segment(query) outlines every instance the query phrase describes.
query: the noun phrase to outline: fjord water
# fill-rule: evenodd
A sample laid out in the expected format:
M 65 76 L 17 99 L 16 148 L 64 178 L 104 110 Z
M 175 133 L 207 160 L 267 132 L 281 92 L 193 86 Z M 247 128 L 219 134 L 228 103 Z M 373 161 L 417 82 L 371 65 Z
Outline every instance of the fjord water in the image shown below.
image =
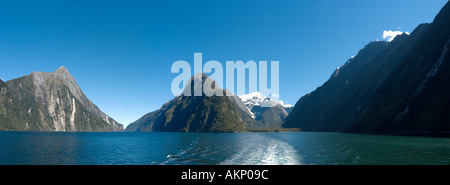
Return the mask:
M 326 164 L 349 165 L 372 164 L 386 164 L 390 165 L 407 164 L 419 165 L 426 164 L 450 164 L 450 139 L 446 138 L 420 137 L 386 136 L 334 133 L 299 132 L 295 133 L 232 133 L 228 134 L 206 133 L 167 133 L 163 132 L 141 133 L 120 132 L 98 133 L 37 132 L 0 132 L 0 164 L 18 164 L 95 165 L 157 165 L 161 164 L 168 165 L 226 164 L 236 165 L 247 164 L 251 165 L 268 164 L 293 165 Z

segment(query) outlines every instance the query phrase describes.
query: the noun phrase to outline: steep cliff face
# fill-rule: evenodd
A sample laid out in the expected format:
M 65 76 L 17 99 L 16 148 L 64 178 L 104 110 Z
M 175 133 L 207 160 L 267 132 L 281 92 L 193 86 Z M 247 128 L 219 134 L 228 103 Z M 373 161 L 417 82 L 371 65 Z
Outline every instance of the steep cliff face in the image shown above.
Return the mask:
M 347 130 L 353 132 L 386 133 L 450 133 L 450 84 L 449 86 L 450 75 L 450 3 L 447 3 L 424 32 L 422 36 L 416 39 L 416 43 L 412 46 L 406 57 L 402 58 L 399 63 L 393 71 L 379 87 L 373 96 L 366 105 L 361 108 L 361 112 L 356 116 L 353 122 Z
M 53 73 L 39 72 L 34 72 L 27 76 L 8 81 L 1 87 L 0 102 L 0 114 L 4 119 L 0 121 L 0 130 L 31 131 L 123 131 L 123 126 L 107 116 L 94 104 L 86 97 L 66 68 L 61 67 Z
M 450 36 L 450 3 L 446 4 L 431 24 L 423 24 L 418 26 L 411 35 L 404 34 L 396 37 L 392 42 L 374 42 L 369 44 L 353 58 L 336 70 L 325 84 L 300 99 L 284 122 L 283 127 L 296 127 L 308 131 L 334 131 L 376 133 L 444 133 L 450 132 L 450 97 L 449 74 L 450 64 L 449 58 Z
M 0 103 L 0 122 L 1 123 L 7 123 L 8 121 L 7 117 L 6 116 L 6 112 L 2 106 Z M 5 83 L 0 79 L 0 102 L 1 103 L 3 95 L 7 92 L 7 87 Z M 0 125 L 0 130 L 2 129 Z

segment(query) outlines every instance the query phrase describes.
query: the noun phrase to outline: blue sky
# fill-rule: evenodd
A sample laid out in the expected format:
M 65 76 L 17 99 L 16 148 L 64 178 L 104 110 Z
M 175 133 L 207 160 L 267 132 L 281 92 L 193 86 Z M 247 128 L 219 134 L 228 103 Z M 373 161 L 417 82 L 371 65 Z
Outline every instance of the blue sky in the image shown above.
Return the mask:
M 410 32 L 420 23 L 432 22 L 433 18 L 445 4 L 447 0 L 336 0 L 252 1 L 231 0 L 221 1 L 98 1 L 0 1 L 0 77 L 5 81 L 29 74 L 33 71 L 54 71 L 60 66 L 65 66 L 75 78 L 85 94 L 107 114 L 126 126 L 146 113 L 160 108 L 162 104 L 173 98 L 170 87 L 172 81 L 178 74 L 170 74 L 171 64 L 178 60 L 185 60 L 193 63 L 193 52 L 203 52 L 203 61 L 218 60 L 224 64 L 228 60 L 256 60 L 280 60 L 280 99 L 293 105 L 302 96 L 323 84 L 330 76 L 332 72 L 371 41 L 382 40 L 383 30 Z

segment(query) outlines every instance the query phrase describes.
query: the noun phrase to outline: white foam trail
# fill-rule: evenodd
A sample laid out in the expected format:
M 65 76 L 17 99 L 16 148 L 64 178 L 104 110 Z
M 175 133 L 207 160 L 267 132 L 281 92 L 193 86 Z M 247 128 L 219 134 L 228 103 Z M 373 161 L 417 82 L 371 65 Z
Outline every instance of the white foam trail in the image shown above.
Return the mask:
M 286 142 L 279 140 L 269 138 L 265 138 L 269 140 L 263 144 L 256 145 L 244 147 L 242 150 L 230 158 L 219 164 L 224 165 L 298 165 L 302 164 L 301 156 L 297 154 L 296 150 L 292 146 Z

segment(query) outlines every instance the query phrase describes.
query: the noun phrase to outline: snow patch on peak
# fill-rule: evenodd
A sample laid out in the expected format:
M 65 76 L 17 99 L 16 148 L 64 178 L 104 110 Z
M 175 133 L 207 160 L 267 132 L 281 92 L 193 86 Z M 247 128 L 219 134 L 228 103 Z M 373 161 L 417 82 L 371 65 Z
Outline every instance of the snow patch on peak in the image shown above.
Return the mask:
M 284 101 L 277 101 L 274 99 L 270 97 L 265 96 L 259 92 L 255 92 L 248 94 L 239 96 L 239 98 L 243 101 L 249 111 L 250 110 L 254 107 L 253 106 L 269 107 L 273 107 L 279 105 L 280 105 L 285 108 L 292 108 L 293 106 L 294 105 L 287 104 L 286 105 Z
M 243 102 L 253 102 L 257 103 L 261 100 L 265 99 L 267 97 L 263 95 L 259 92 L 255 92 L 248 94 L 239 96 Z

